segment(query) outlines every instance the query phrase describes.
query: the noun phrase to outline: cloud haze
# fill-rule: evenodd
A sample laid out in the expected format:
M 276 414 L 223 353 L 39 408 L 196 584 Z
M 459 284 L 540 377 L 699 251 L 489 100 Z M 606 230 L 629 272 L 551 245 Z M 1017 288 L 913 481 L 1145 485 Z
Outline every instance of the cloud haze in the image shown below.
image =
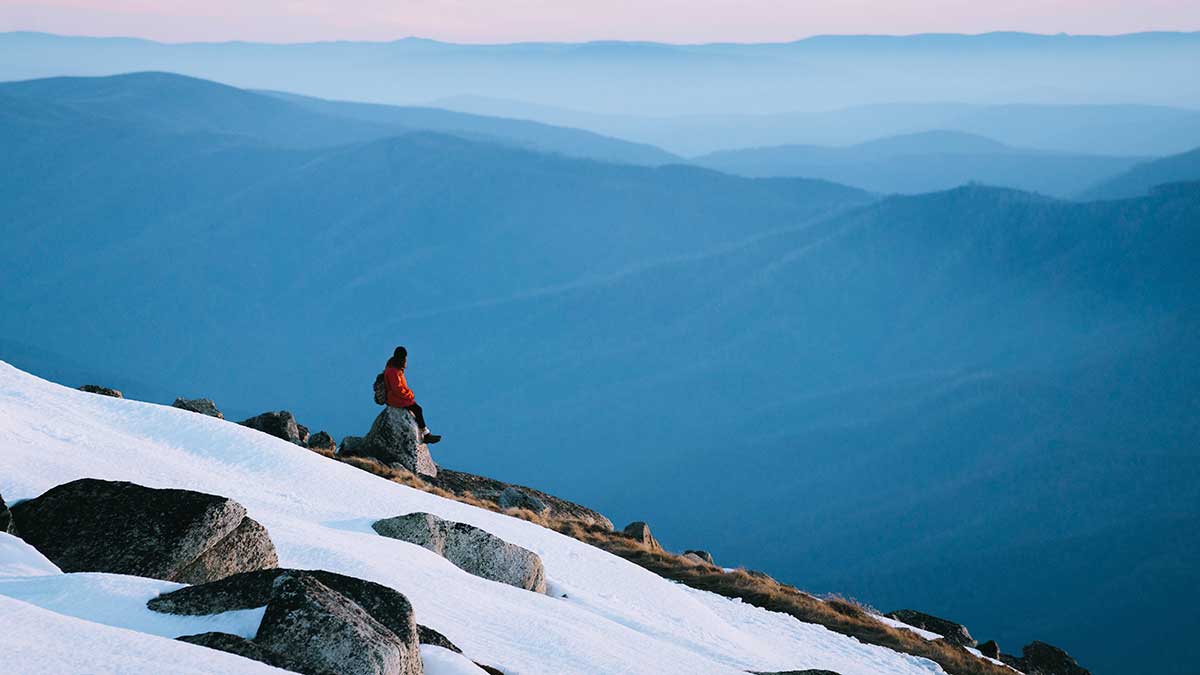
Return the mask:
M 759 0 L 507 0 L 503 2 L 478 2 L 467 0 L 360 0 L 351 4 L 334 0 L 258 0 L 250 3 L 239 0 L 47 0 L 43 2 L 0 2 L 0 30 L 33 30 L 67 34 L 137 36 L 166 41 L 244 40 L 278 42 L 329 40 L 388 40 L 412 35 L 459 42 L 562 41 L 612 39 L 675 42 L 740 41 L 786 41 L 818 34 L 907 34 L 925 32 L 974 33 L 1005 30 L 1051 33 L 1113 34 L 1151 30 L 1200 30 L 1200 4 L 1191 0 L 1014 0 L 1003 3 L 984 3 L 973 0 L 838 0 L 834 2 Z

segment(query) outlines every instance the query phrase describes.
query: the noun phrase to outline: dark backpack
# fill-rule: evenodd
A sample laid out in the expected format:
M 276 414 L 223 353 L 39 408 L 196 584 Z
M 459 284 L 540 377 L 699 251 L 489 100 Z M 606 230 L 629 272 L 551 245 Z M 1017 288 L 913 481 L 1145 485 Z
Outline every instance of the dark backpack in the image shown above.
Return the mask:
M 384 375 L 381 371 L 375 379 L 373 388 L 374 392 L 374 400 L 376 404 L 383 405 L 387 403 L 387 388 Z

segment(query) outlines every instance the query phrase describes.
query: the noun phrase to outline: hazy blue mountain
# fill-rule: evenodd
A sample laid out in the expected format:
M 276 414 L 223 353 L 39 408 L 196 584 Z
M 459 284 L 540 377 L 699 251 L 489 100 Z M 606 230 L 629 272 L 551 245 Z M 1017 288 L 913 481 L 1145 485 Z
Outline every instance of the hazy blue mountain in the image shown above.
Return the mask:
M 433 105 L 472 113 L 527 119 L 585 129 L 616 137 L 652 144 L 688 157 L 718 151 L 784 145 L 842 146 L 858 144 L 882 137 L 941 130 L 983 135 L 1008 145 L 1067 153 L 1124 156 L 1166 155 L 1182 152 L 1200 144 L 1200 109 L 1139 105 L 1058 105 L 1036 104 L 1004 105 L 970 105 L 962 103 L 921 103 L 864 105 L 819 112 L 796 112 L 773 114 L 689 114 L 673 116 L 651 116 L 628 114 L 601 114 L 511 100 L 459 95 L 434 101 Z
M 140 112 L 100 117 L 80 107 L 0 90 L 0 331 L 16 365 L 63 378 L 121 374 L 131 396 L 207 395 L 229 410 L 292 409 L 303 424 L 340 435 L 363 432 L 376 412 L 368 386 L 396 343 L 410 347 L 410 382 L 443 440 L 434 454 L 445 465 L 537 486 L 601 509 L 619 522 L 645 518 L 668 546 L 710 548 L 722 564 L 759 568 L 814 591 L 843 591 L 886 610 L 908 605 L 954 618 L 1012 651 L 1034 637 L 1063 646 L 1100 675 L 1147 671 L 1183 675 L 1191 666 L 1173 650 L 1200 629 L 1191 569 L 1198 548 L 1200 337 L 1194 253 L 1200 241 L 1200 184 L 1173 184 L 1132 200 L 1077 203 L 981 186 L 887 200 L 820 180 L 739 178 L 691 166 L 637 167 L 574 159 L 424 132 L 330 147 L 294 147 L 257 136 L 176 129 L 146 122 Z
M 845 36 L 816 37 L 788 43 L 676 45 L 630 42 L 464 45 L 412 39 L 378 43 L 330 42 L 303 44 L 208 43 L 168 44 L 132 39 L 69 37 L 30 33 L 0 34 L 0 79 L 20 79 L 61 75 L 100 75 L 141 70 L 178 72 L 247 88 L 282 90 L 333 99 L 414 105 L 437 98 L 464 95 L 514 99 L 597 112 L 666 115 L 753 113 L 828 110 L 863 104 L 956 101 L 991 104 L 1024 103 L 1125 103 L 1200 107 L 1200 88 L 1190 66 L 1200 60 L 1200 33 L 1144 33 L 1110 37 L 997 33 L 981 35 Z M 804 142 L 797 139 L 776 139 L 697 151 Z
M 88 116 L 122 121 L 145 131 L 172 133 L 203 132 L 254 137 L 276 144 L 303 147 L 336 145 L 373 139 L 396 133 L 383 125 L 346 123 L 331 116 L 318 114 L 276 99 L 209 81 L 169 73 L 141 72 L 105 77 L 63 77 L 0 83 L 0 95 L 32 99 L 70 108 Z
M 203 132 L 253 138 L 269 144 L 298 148 L 323 147 L 374 140 L 417 131 L 437 131 L 479 140 L 502 143 L 566 155 L 626 163 L 656 165 L 677 162 L 678 158 L 654 147 L 604 137 L 594 133 L 519 120 L 501 119 L 431 108 L 409 108 L 328 101 L 287 94 L 251 92 L 205 80 L 170 73 L 143 72 L 104 77 L 63 77 L 0 83 L 0 95 L 52 103 L 95 117 L 122 120 L 145 130 L 173 133 Z
M 1120 173 L 1138 162 L 1135 158 L 1069 154 L 1014 148 L 979 135 L 947 131 L 933 131 L 883 138 L 848 147 L 799 146 L 780 146 L 716 152 L 693 159 L 695 164 L 731 173 L 754 177 L 786 176 L 820 178 L 883 193 L 920 193 L 946 189 L 972 182 L 1020 189 L 1058 196 L 1072 196 L 1101 179 Z
M 263 92 L 336 118 L 358 120 L 397 129 L 437 131 L 487 141 L 506 141 L 532 150 L 558 153 L 571 156 L 633 164 L 656 165 L 683 162 L 681 158 L 651 145 L 628 142 L 577 129 L 555 126 L 524 120 L 476 115 L 429 107 L 400 106 L 327 100 L 279 92 Z
M 1138 164 L 1122 174 L 1114 176 L 1091 187 L 1082 194 L 1085 199 L 1116 199 L 1140 196 L 1149 193 L 1154 187 L 1165 184 L 1200 180 L 1200 147 L 1188 152 Z

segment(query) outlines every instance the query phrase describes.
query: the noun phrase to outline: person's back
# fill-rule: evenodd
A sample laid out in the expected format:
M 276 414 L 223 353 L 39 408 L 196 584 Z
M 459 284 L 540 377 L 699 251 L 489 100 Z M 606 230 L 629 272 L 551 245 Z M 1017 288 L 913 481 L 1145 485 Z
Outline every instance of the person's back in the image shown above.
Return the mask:
M 405 409 L 413 414 L 422 435 L 423 442 L 430 444 L 436 443 L 441 440 L 441 436 L 431 433 L 426 425 L 423 410 L 416 402 L 414 393 L 408 385 L 405 376 L 405 371 L 407 364 L 407 351 L 405 347 L 399 345 L 387 363 L 384 372 L 384 378 L 387 390 L 387 406 Z

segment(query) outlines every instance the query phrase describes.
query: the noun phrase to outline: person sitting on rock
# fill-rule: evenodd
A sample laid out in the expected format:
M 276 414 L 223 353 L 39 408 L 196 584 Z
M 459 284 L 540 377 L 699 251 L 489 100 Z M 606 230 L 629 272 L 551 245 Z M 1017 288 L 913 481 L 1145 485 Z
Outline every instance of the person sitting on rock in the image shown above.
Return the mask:
M 441 436 L 431 433 L 426 425 L 423 410 L 415 401 L 415 395 L 407 384 L 404 372 L 407 364 L 407 351 L 405 347 L 399 346 L 395 348 L 393 356 L 388 360 L 384 372 L 384 379 L 387 390 L 387 406 L 405 409 L 412 413 L 422 436 L 422 443 L 433 444 L 441 441 Z

